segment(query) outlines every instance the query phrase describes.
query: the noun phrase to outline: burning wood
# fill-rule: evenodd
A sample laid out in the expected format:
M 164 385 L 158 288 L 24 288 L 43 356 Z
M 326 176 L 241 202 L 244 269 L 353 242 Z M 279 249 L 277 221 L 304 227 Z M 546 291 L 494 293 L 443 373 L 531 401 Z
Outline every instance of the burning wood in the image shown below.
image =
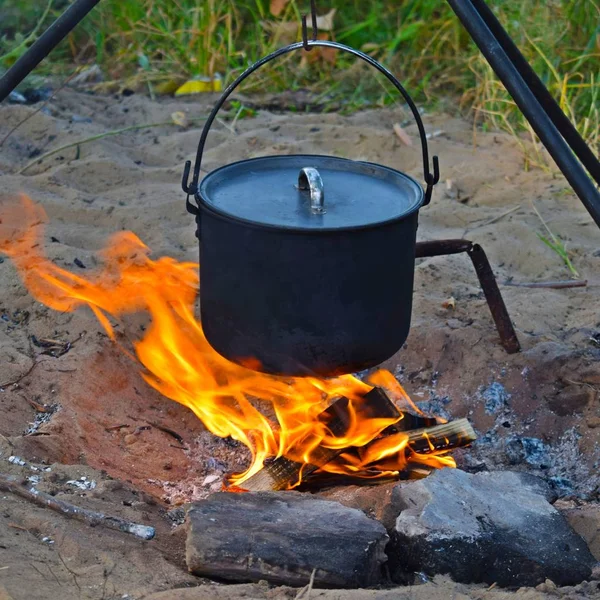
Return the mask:
M 404 476 L 409 465 L 454 466 L 453 459 L 442 454 L 459 443 L 472 441 L 474 433 L 459 422 L 448 429 L 428 431 L 438 425 L 437 421 L 397 410 L 378 387 L 389 391 L 394 399 L 410 407 L 410 400 L 392 374 L 384 369 L 372 373 L 366 382 L 350 374 L 324 378 L 311 376 L 293 377 L 264 374 L 255 358 L 249 357 L 243 366 L 225 359 L 208 342 L 201 324 L 195 319 L 195 305 L 199 283 L 198 264 L 177 262 L 165 256 L 156 260 L 149 257 L 150 250 L 131 232 L 119 232 L 103 252 L 99 267 L 83 275 L 68 272 L 48 260 L 43 251 L 43 225 L 46 220 L 44 211 L 24 196 L 20 202 L 2 209 L 0 228 L 0 250 L 11 258 L 28 288 L 39 301 L 56 310 L 70 312 L 83 305 L 89 306 L 111 339 L 116 337 L 110 318 L 118 319 L 128 314 L 146 312 L 152 324 L 133 344 L 145 381 L 163 395 L 188 407 L 214 435 L 235 440 L 248 448 L 253 459 L 247 471 L 230 476 L 230 485 L 246 489 L 276 489 L 293 487 L 310 475 L 324 471 L 359 478 Z M 416 439 L 406 435 L 406 431 L 419 431 Z M 462 241 L 459 250 L 465 251 L 472 247 Z M 439 249 L 428 246 L 425 251 L 439 253 Z
M 380 436 L 362 448 L 333 448 L 320 446 L 310 453 L 309 461 L 303 463 L 295 461 L 283 456 L 265 461 L 262 469 L 236 486 L 247 491 L 277 491 L 294 487 L 333 461 L 340 455 L 354 450 L 364 459 L 380 440 L 394 436 L 398 437 L 397 454 L 403 452 L 409 457 L 413 454 L 427 454 L 445 452 L 451 449 L 470 444 L 476 439 L 476 434 L 467 419 L 461 419 L 448 423 L 439 424 L 435 418 L 427 417 L 399 411 L 384 391 L 376 387 L 363 396 L 371 419 L 398 419 L 395 423 L 384 429 Z M 351 417 L 350 404 L 348 398 L 340 398 L 321 414 L 321 418 L 326 422 L 331 433 L 337 437 L 342 437 L 348 429 Z M 407 476 L 417 478 L 426 477 L 433 469 L 425 464 L 411 464 L 404 470 Z M 379 474 L 385 474 L 385 468 Z

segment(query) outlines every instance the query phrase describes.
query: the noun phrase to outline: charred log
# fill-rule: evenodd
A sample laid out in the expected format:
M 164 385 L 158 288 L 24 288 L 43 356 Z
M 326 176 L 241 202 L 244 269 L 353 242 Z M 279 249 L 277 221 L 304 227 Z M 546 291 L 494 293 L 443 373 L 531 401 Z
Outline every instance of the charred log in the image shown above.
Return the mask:
M 399 419 L 396 423 L 385 429 L 379 437 L 403 433 L 408 435 L 406 450 L 407 456 L 412 453 L 427 454 L 435 452 L 441 452 L 470 444 L 476 439 L 476 434 L 466 418 L 440 425 L 435 418 L 400 411 L 382 389 L 375 387 L 364 396 L 365 400 L 364 409 L 361 404 L 361 418 L 382 418 Z M 312 451 L 310 464 L 297 462 L 284 456 L 265 461 L 263 468 L 240 485 L 241 489 L 248 491 L 277 491 L 296 486 L 302 481 L 306 481 L 323 467 L 345 452 L 359 451 L 363 449 L 329 448 L 321 446 Z M 341 397 L 320 415 L 334 436 L 341 437 L 347 432 L 350 423 L 349 400 Z M 397 477 L 401 479 L 426 477 L 431 471 L 427 465 L 409 465 L 409 467 Z M 373 478 L 377 478 L 377 473 L 373 472 Z M 367 479 L 369 483 L 375 480 Z M 323 475 L 318 473 L 319 479 Z

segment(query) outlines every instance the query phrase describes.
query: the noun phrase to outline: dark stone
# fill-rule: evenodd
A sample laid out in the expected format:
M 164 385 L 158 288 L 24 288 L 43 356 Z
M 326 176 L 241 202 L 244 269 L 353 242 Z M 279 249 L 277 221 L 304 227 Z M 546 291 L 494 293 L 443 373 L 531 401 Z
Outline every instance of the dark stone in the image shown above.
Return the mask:
M 513 472 L 494 472 L 470 474 L 454 469 L 442 469 L 423 480 L 399 486 L 393 491 L 394 502 L 403 509 L 397 518 L 388 552 L 392 577 L 399 582 L 410 572 L 424 571 L 428 575 L 447 574 L 460 583 L 495 583 L 504 587 L 535 586 L 549 579 L 559 585 L 574 585 L 590 577 L 595 560 L 581 537 L 574 532 L 564 518 L 547 500 L 547 489 L 539 479 Z
M 381 567 L 386 559 L 384 550 L 389 539 L 383 526 L 358 510 L 345 507 L 338 503 L 314 498 L 310 495 L 290 492 L 231 493 L 220 492 L 190 506 L 186 519 L 188 531 L 186 549 L 186 559 L 189 570 L 199 576 L 242 582 L 266 580 L 272 583 L 296 586 L 306 585 L 315 570 L 314 586 L 353 588 L 373 585 L 381 581 Z
M 28 104 L 34 104 L 39 102 L 43 102 L 49 99 L 52 95 L 52 89 L 48 87 L 42 88 L 32 88 L 25 90 L 23 94 Z

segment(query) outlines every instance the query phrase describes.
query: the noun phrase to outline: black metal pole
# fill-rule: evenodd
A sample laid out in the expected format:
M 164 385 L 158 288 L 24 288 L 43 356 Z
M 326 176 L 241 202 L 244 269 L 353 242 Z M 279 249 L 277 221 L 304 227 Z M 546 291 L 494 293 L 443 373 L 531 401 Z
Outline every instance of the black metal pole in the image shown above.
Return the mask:
M 561 134 L 596 182 L 600 185 L 600 160 L 595 155 L 553 97 L 539 77 L 527 61 L 490 8 L 486 4 L 485 0 L 472 0 L 475 7 L 504 50 Z
M 0 79 L 0 103 L 4 100 L 17 86 L 88 13 L 98 4 L 100 0 L 75 0 L 69 7 L 36 41 Z
M 596 223 L 600 228 L 600 193 L 576 158 L 557 128 L 508 56 L 473 4 L 471 0 L 448 0 L 448 2 L 522 112 Z

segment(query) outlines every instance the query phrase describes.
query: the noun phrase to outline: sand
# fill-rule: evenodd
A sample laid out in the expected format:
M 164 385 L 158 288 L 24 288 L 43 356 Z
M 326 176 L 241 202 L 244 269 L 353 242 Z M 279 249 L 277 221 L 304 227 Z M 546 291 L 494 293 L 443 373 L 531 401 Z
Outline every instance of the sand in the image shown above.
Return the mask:
M 549 169 L 527 168 L 516 140 L 497 132 L 477 133 L 475 146 L 472 125 L 458 117 L 425 114 L 426 130 L 444 132 L 430 140 L 432 151 L 440 155 L 442 179 L 430 205 L 420 212 L 419 240 L 463 237 L 482 244 L 490 259 L 524 350 L 510 357 L 502 349 L 472 267 L 466 255 L 419 260 L 416 272 L 412 330 L 405 347 L 387 364 L 415 400 L 455 418 L 469 416 L 484 442 L 458 456 L 461 465 L 523 469 L 552 477 L 564 494 L 597 501 L 600 424 L 599 230 L 562 177 Z M 155 592 L 203 583 L 186 573 L 181 552 L 182 538 L 166 511 L 219 487 L 223 472 L 241 467 L 247 459 L 244 449 L 208 434 L 193 413 L 156 393 L 140 378 L 137 365 L 118 351 L 87 309 L 64 315 L 45 308 L 29 296 L 8 259 L 0 264 L 0 472 L 31 473 L 6 461 L 10 455 L 53 466 L 41 484 L 84 505 L 157 526 L 158 537 L 150 543 L 67 520 L 7 495 L 0 525 L 0 598 L 124 598 L 188 599 L 216 597 L 213 587 L 151 596 Z M 189 120 L 205 116 L 214 98 L 151 101 L 141 96 L 101 97 L 66 89 L 13 134 L 0 148 L 2 194 L 24 192 L 43 205 L 51 218 L 46 234 L 47 253 L 58 265 L 83 275 L 97 264 L 96 254 L 112 232 L 132 229 L 158 256 L 167 255 L 183 260 L 198 260 L 193 217 L 186 212 L 180 181 L 184 161 L 193 157 L 200 132 L 198 127 L 161 126 L 110 137 L 58 153 L 22 174 L 15 173 L 41 152 L 107 131 L 139 124 L 169 122 L 174 111 L 184 111 Z M 258 112 L 258 116 L 237 121 L 234 132 L 219 124 L 211 135 L 204 165 L 207 171 L 231 161 L 270 154 L 323 153 L 375 161 L 422 177 L 418 148 L 405 146 L 393 132 L 393 124 L 409 117 L 399 108 L 359 113 L 352 116 Z M 570 274 L 560 257 L 538 239 L 545 231 L 532 202 L 554 233 L 563 236 L 586 288 L 556 290 L 509 287 L 503 283 L 570 279 Z M 296 592 L 249 586 L 218 588 L 225 598 L 293 598 Z M 507 452 L 513 435 L 541 439 L 546 458 L 523 460 Z M 508 593 L 461 586 L 442 580 L 433 584 L 443 596 L 504 599 Z M 36 107 L 0 106 L 0 139 Z M 67 353 L 55 359 L 33 343 L 32 336 L 73 342 Z M 486 413 L 486 389 L 497 382 L 506 393 L 496 414 Z M 341 596 L 313 591 L 314 598 L 385 598 L 383 591 Z M 94 490 L 82 491 L 65 482 L 85 475 L 98 483 Z M 122 339 L 134 336 L 141 322 L 133 318 L 122 325 Z M 519 594 L 533 600 L 547 595 L 530 589 Z M 459 197 L 445 190 L 448 178 L 460 189 Z M 54 414 L 38 413 L 39 404 L 57 407 Z M 457 299 L 454 310 L 442 307 L 449 297 Z M 416 143 L 416 126 L 404 126 Z M 179 433 L 182 444 L 163 428 Z

